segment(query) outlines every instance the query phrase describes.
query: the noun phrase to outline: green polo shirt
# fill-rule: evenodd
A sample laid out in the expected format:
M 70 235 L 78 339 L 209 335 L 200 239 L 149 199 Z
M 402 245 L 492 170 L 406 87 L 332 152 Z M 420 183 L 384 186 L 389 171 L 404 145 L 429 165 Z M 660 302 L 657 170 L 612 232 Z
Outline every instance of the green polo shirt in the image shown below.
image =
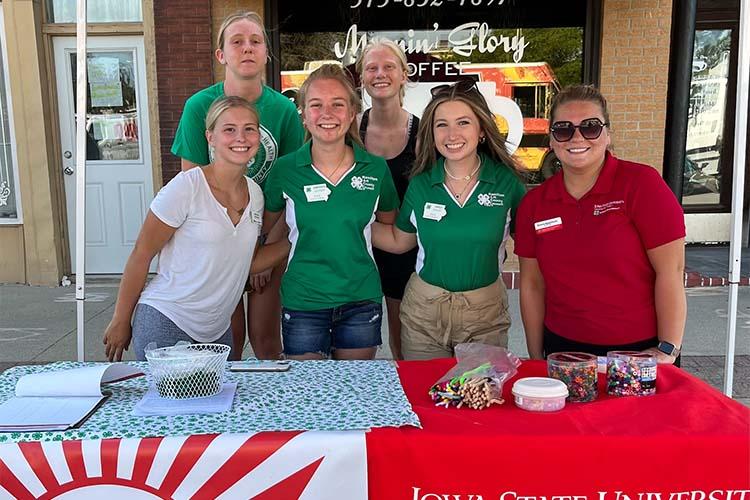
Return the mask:
M 288 261 L 288 268 L 282 279 L 281 292 L 283 305 L 289 309 L 309 311 L 337 307 L 348 303 L 367 300 L 381 302 L 382 296 L 379 275 L 372 256 L 371 227 L 376 211 L 389 211 L 398 208 L 398 198 L 390 172 L 384 159 L 370 154 L 354 143 L 354 164 L 342 177 L 337 185 L 330 184 L 312 165 L 310 141 L 295 152 L 280 158 L 270 173 L 264 189 L 266 210 L 276 212 L 286 209 L 286 221 L 290 229 L 289 238 L 292 245 Z
M 295 106 L 288 98 L 267 86 L 263 86 L 262 94 L 254 104 L 260 118 L 260 146 L 254 158 L 248 162 L 246 174 L 262 187 L 275 160 L 284 155 L 295 151 L 303 142 L 304 130 Z M 205 133 L 205 121 L 209 107 L 217 99 L 224 96 L 224 82 L 220 82 L 194 94 L 186 101 L 174 139 L 171 152 L 176 155 L 198 165 L 205 165 L 210 162 L 208 145 Z
M 440 158 L 435 166 L 412 179 L 407 190 L 396 224 L 403 231 L 417 233 L 419 249 L 416 270 L 420 277 L 426 282 L 453 292 L 472 290 L 486 286 L 496 281 L 500 273 L 505 253 L 505 242 L 512 229 L 516 210 L 526 190 L 519 178 L 507 167 L 483 155 L 478 181 L 462 208 L 445 186 L 444 158 Z

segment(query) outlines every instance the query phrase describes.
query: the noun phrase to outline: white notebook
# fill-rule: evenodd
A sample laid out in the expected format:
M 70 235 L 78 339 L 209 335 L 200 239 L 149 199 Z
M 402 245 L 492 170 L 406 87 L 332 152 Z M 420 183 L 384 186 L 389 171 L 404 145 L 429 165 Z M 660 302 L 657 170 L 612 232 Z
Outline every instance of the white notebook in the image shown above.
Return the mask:
M 14 396 L 0 406 L 0 432 L 62 431 L 78 426 L 100 406 L 109 395 L 102 393 L 101 384 L 115 382 L 143 374 L 139 369 L 123 363 L 116 364 L 101 364 L 73 369 L 31 374 L 21 377 L 16 384 Z

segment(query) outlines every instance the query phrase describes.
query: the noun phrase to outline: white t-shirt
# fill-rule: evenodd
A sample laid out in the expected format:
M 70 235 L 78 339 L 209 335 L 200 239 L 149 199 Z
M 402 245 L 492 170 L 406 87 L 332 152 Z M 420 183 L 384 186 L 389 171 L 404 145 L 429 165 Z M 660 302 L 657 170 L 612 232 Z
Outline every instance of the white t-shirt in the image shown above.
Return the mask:
M 197 342 L 210 342 L 218 339 L 229 328 L 231 315 L 240 299 L 249 271 L 256 244 L 261 228 L 264 200 L 261 188 L 248 177 L 249 203 L 236 227 L 232 223 L 224 207 L 214 198 L 201 168 L 194 168 L 176 175 L 157 195 L 150 205 L 151 212 L 164 223 L 178 229 L 158 255 L 157 275 L 143 290 L 139 302 L 153 307 L 166 316 Z

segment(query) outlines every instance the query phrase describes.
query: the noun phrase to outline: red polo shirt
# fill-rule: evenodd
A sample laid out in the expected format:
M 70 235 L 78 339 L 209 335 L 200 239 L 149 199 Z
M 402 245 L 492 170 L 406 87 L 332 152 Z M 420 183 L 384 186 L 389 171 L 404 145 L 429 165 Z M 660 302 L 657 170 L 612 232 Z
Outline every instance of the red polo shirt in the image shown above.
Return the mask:
M 657 337 L 657 327 L 654 299 L 655 273 L 647 256 L 647 251 L 685 236 L 684 214 L 680 205 L 657 171 L 649 166 L 620 160 L 607 152 L 604 165 L 593 188 L 578 201 L 565 190 L 562 171 L 527 194 L 521 202 L 516 220 L 515 253 L 521 257 L 536 258 L 545 282 L 545 324 L 552 332 L 574 341 L 596 344 L 626 344 Z

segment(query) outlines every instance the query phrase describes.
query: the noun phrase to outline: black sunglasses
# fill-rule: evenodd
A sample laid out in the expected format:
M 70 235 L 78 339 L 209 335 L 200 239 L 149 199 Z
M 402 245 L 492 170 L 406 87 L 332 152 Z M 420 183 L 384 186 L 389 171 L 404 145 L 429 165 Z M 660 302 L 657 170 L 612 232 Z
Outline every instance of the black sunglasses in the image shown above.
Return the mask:
M 583 120 L 578 126 L 569 121 L 562 121 L 556 122 L 550 127 L 550 131 L 554 139 L 559 142 L 565 142 L 570 141 L 573 137 L 577 128 L 580 132 L 581 136 L 585 139 L 592 140 L 599 138 L 604 128 L 610 124 L 604 123 L 597 118 Z
M 452 93 L 454 95 L 458 93 L 466 94 L 473 91 L 476 92 L 480 92 L 476 85 L 476 81 L 469 78 L 464 78 L 457 81 L 453 84 L 445 84 L 432 87 L 430 90 L 432 97 L 436 97 L 446 93 L 448 94 Z

